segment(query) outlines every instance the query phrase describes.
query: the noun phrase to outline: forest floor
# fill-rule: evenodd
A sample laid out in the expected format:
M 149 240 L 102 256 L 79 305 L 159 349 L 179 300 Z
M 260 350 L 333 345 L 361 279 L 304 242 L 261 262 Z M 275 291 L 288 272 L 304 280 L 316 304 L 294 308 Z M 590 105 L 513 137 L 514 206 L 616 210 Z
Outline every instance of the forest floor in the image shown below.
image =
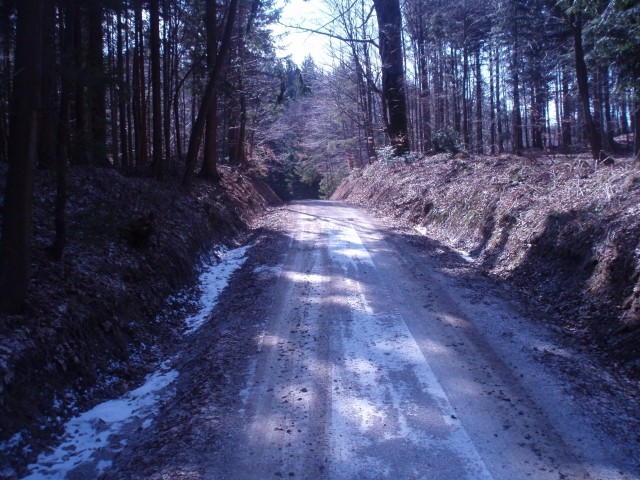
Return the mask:
M 251 222 L 280 201 L 267 186 L 229 168 L 221 167 L 223 178 L 219 185 L 197 181 L 189 193 L 174 179 L 161 182 L 137 176 L 125 176 L 115 170 L 80 167 L 69 171 L 66 216 L 68 239 L 62 261 L 53 261 L 49 253 L 54 233 L 55 173 L 37 171 L 34 212 L 32 278 L 28 297 L 23 312 L 14 315 L 0 314 L 0 478 L 13 478 L 61 430 L 65 420 L 106 399 L 113 398 L 133 388 L 172 351 L 178 334 L 188 328 L 180 318 L 161 315 L 168 298 L 188 312 L 197 306 L 171 296 L 183 286 L 194 283 L 200 265 L 216 265 L 226 250 L 248 240 Z M 0 163 L 0 191 L 4 191 L 7 166 Z
M 616 159 L 612 165 L 597 165 L 586 155 L 531 154 L 522 156 L 502 155 L 497 157 L 442 154 L 412 161 L 382 161 L 352 172 L 332 197 L 366 207 L 380 215 L 395 218 L 429 237 L 451 246 L 488 275 L 503 279 L 528 293 L 532 311 L 542 311 L 550 322 L 575 344 L 591 350 L 623 377 L 639 380 L 640 374 L 640 164 L 631 158 Z

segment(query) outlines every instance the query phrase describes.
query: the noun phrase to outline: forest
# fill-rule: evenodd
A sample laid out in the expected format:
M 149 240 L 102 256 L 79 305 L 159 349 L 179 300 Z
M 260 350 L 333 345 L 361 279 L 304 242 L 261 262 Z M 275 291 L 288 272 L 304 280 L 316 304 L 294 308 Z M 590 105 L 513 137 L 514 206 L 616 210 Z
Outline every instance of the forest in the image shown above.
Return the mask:
M 631 149 L 639 153 L 640 85 L 640 6 L 632 0 L 456 0 L 450 3 L 437 0 L 326 0 L 324 13 L 331 21 L 310 31 L 333 38 L 332 67 L 319 68 L 310 56 L 301 66 L 278 55 L 272 27 L 279 19 L 279 5 L 270 0 L 89 0 L 3 0 L 0 9 L 2 59 L 0 77 L 0 161 L 10 164 L 4 196 L 0 280 L 3 303 L 14 311 L 23 302 L 28 282 L 30 220 L 35 169 L 50 169 L 57 174 L 56 231 L 50 250 L 59 259 L 65 246 L 65 177 L 70 168 L 87 165 L 117 169 L 129 175 L 149 176 L 161 181 L 179 178 L 186 188 L 197 178 L 217 182 L 219 162 L 249 169 L 269 180 L 281 197 L 329 195 L 350 169 L 372 163 L 381 155 L 418 155 L 446 151 L 492 155 L 529 150 L 546 152 L 588 149 L 598 162 Z
M 305 0 L 0 0 L 0 478 L 16 478 L 61 429 L 64 421 L 101 400 L 112 399 L 136 387 L 150 370 L 192 342 L 181 318 L 195 306 L 175 292 L 193 282 L 202 263 L 222 266 L 225 249 L 255 243 L 254 271 L 243 271 L 219 309 L 226 322 L 210 327 L 189 352 L 190 364 L 206 370 L 209 352 L 221 352 L 213 377 L 202 371 L 202 384 L 227 376 L 235 380 L 206 388 L 241 387 L 246 352 L 253 352 L 258 326 L 245 326 L 240 307 L 259 325 L 262 309 L 268 310 L 272 270 L 298 218 L 281 203 L 305 199 L 330 199 L 355 204 L 399 224 L 389 237 L 458 261 L 450 270 L 510 284 L 504 291 L 518 290 L 572 346 L 590 348 L 606 368 L 585 369 L 576 377 L 605 378 L 612 396 L 637 395 L 640 361 L 640 2 L 629 0 L 322 0 L 316 18 L 285 19 L 283 10 Z M 297 62 L 283 46 L 287 32 L 305 33 L 308 39 L 328 39 Z M 349 221 L 333 220 L 340 241 L 355 235 Z M 331 210 L 334 202 L 311 202 L 303 208 L 312 213 Z M 198 376 L 185 379 L 197 391 Z

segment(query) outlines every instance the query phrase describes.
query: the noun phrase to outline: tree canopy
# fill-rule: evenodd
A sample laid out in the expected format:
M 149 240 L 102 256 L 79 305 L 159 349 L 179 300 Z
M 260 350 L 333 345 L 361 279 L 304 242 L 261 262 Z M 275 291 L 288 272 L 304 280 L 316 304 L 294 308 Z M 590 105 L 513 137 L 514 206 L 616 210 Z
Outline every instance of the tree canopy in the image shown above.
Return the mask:
M 207 181 L 218 181 L 217 165 L 223 162 L 267 179 L 283 198 L 329 196 L 349 170 L 383 159 L 391 160 L 444 151 L 494 155 L 507 151 L 589 151 L 599 161 L 630 148 L 640 153 L 640 6 L 633 0 L 449 0 L 324 0 L 329 17 L 315 29 L 317 34 L 333 37 L 330 66 L 318 67 L 310 57 L 301 66 L 279 55 L 272 27 L 279 19 L 280 7 L 272 0 L 91 0 L 4 0 L 0 6 L 0 160 L 10 165 L 4 197 L 2 237 L 0 247 L 0 286 L 5 307 L 19 308 L 28 284 L 31 199 L 35 168 L 56 170 L 59 190 L 53 215 L 57 231 L 51 254 L 59 259 L 65 244 L 65 171 L 82 166 L 119 169 L 128 174 L 153 176 L 161 181 L 178 178 L 188 188 L 197 177 Z

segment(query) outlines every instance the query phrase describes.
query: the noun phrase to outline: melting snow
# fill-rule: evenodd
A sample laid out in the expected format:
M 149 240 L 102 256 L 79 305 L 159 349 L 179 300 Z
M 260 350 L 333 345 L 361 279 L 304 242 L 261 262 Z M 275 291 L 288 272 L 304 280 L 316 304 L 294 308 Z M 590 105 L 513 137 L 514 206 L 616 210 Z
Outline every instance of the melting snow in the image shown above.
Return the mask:
M 198 302 L 199 308 L 197 313 L 185 319 L 187 330 L 185 333 L 189 334 L 194 332 L 200 328 L 211 314 L 217 302 L 217 298 L 227 285 L 231 276 L 246 260 L 246 253 L 252 246 L 247 246 L 228 251 L 222 255 L 219 263 L 208 263 L 203 266 L 203 270 L 199 277 L 199 284 L 201 295 Z
M 148 376 L 142 386 L 118 399 L 107 401 L 68 421 L 62 438 L 63 442 L 50 453 L 40 455 L 36 464 L 29 465 L 30 474 L 23 480 L 50 479 L 64 479 L 69 471 L 90 460 L 97 451 L 107 446 L 109 437 L 121 431 L 125 425 L 139 419 L 146 419 L 144 424 L 148 425 L 151 417 L 156 413 L 156 404 L 160 397 L 160 392 L 177 378 L 178 372 L 164 365 L 160 370 Z M 96 467 L 99 474 L 110 465 L 110 461 L 100 460 Z M 120 450 L 127 444 L 121 441 L 119 446 L 113 447 L 114 452 Z
M 99 451 L 108 447 L 111 452 L 121 451 L 126 444 L 126 440 L 122 440 L 116 445 L 109 445 L 110 437 L 120 432 L 126 426 L 135 421 L 141 421 L 142 428 L 147 428 L 152 424 L 154 416 L 157 412 L 156 406 L 161 396 L 161 390 L 170 385 L 179 375 L 178 371 L 170 369 L 168 360 L 155 372 L 149 375 L 142 386 L 117 399 L 107 401 L 67 421 L 61 443 L 51 453 L 39 455 L 37 462 L 28 466 L 30 474 L 22 480 L 57 479 L 64 479 L 70 471 L 93 460 L 97 477 L 111 465 L 111 461 L 96 458 Z M 198 303 L 198 312 L 184 320 L 188 328 L 186 333 L 192 333 L 199 329 L 210 315 L 216 304 L 218 296 L 228 284 L 229 278 L 246 260 L 245 256 L 250 245 L 222 253 L 220 263 L 213 260 L 204 264 L 198 287 L 201 293 Z
M 462 250 L 454 249 L 453 249 L 462 259 L 469 263 L 473 263 L 474 259 L 470 256 L 470 253 Z M 428 235 L 427 234 L 427 230 L 425 227 L 421 226 L 414 226 L 414 229 L 419 233 L 424 236 Z

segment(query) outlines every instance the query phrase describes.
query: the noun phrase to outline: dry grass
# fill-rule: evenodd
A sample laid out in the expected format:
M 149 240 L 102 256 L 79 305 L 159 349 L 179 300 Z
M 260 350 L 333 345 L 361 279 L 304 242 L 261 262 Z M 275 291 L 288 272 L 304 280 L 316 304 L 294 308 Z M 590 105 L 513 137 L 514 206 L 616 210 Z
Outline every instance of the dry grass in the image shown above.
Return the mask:
M 554 309 L 557 321 L 568 331 L 584 332 L 616 361 L 623 362 L 633 375 L 640 373 L 640 288 L 638 281 L 640 274 L 640 165 L 632 159 L 619 159 L 611 166 L 599 166 L 583 155 L 471 157 L 442 155 L 425 158 L 410 164 L 379 162 L 351 175 L 337 191 L 334 197 L 369 207 L 412 224 L 425 227 L 429 236 L 454 247 L 470 252 L 485 270 L 520 285 Z

